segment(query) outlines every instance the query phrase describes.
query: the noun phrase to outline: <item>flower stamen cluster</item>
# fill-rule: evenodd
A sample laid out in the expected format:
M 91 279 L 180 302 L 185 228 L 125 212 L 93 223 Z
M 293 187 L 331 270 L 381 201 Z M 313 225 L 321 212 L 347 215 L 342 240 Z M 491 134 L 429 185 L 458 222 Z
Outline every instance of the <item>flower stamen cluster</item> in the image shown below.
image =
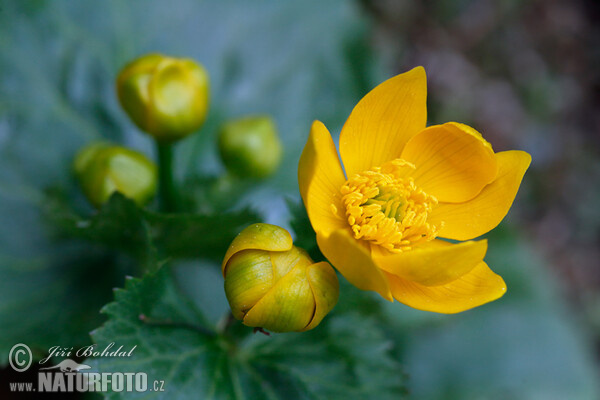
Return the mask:
M 427 222 L 427 217 L 438 202 L 435 197 L 426 193 L 416 185 L 409 173 L 416 168 L 410 163 L 401 159 L 397 159 L 383 165 L 364 172 L 358 173 L 346 181 L 340 189 L 345 210 L 346 219 L 352 230 L 355 238 L 370 241 L 394 253 L 399 253 L 409 250 L 415 245 L 435 239 L 441 226 L 436 226 Z

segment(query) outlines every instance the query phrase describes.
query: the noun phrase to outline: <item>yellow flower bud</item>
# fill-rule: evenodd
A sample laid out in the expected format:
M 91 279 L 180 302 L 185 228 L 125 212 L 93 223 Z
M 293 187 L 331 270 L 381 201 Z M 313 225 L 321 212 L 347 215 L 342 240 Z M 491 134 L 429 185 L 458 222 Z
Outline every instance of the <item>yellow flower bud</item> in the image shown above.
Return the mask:
M 225 291 L 234 317 L 250 327 L 259 327 L 275 332 L 305 331 L 315 328 L 337 303 L 339 292 L 339 284 L 333 268 L 326 262 L 314 263 L 305 251 L 293 245 L 291 236 L 285 229 L 269 224 L 258 223 L 247 227 L 234 239 L 227 252 L 222 264 L 222 270 L 225 280 Z
M 118 98 L 123 108 L 136 125 L 142 130 L 148 133 L 160 142 L 170 142 L 181 139 L 198 129 L 205 120 L 209 103 L 209 81 L 208 74 L 202 66 L 190 59 L 180 59 L 168 57 L 158 54 L 150 54 L 135 60 L 123 68 L 116 81 Z
M 282 153 L 282 147 L 274 121 L 268 116 L 252 116 L 230 121 L 224 124 L 219 135 L 219 148 L 222 160 L 229 171 L 240 177 L 263 178 L 275 172 L 280 164 Z
M 99 208 L 115 192 L 119 192 L 132 199 L 139 205 L 142 205 L 155 195 L 157 179 L 157 169 L 154 163 L 142 154 L 123 147 L 110 145 L 105 143 L 96 143 L 82 148 L 74 159 L 73 168 L 85 195 L 94 206 Z

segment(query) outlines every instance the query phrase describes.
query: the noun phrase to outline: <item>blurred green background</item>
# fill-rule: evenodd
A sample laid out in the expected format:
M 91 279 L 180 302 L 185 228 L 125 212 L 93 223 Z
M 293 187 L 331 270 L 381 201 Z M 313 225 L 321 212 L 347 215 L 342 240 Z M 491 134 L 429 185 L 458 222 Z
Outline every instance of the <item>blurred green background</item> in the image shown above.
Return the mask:
M 594 1 L 538 0 L 425 2 L 402 0 L 257 1 L 143 0 L 84 1 L 0 0 L 0 366 L 6 366 L 9 349 L 16 343 L 28 343 L 39 357 L 52 345 L 74 346 L 90 343 L 89 333 L 107 319 L 97 311 L 113 299 L 112 287 L 123 287 L 125 274 L 141 276 L 136 258 L 109 247 L 63 234 L 52 217 L 53 192 L 72 199 L 80 215 L 92 215 L 72 179 L 70 164 L 74 153 L 86 143 L 101 139 L 116 141 L 153 156 L 152 140 L 139 132 L 118 107 L 113 84 L 118 70 L 132 58 L 151 51 L 193 58 L 202 63 L 210 73 L 212 98 L 208 121 L 200 132 L 176 145 L 176 178 L 185 185 L 190 211 L 212 212 L 249 207 L 265 221 L 291 227 L 287 201 L 298 202 L 296 166 L 312 120 L 321 119 L 336 136 L 355 103 L 378 82 L 420 64 L 428 73 L 428 125 L 457 120 L 477 128 L 497 150 L 522 149 L 534 158 L 511 212 L 501 226 L 491 233 L 487 263 L 507 281 L 508 293 L 495 303 L 449 317 L 413 310 L 342 285 L 342 296 L 329 325 L 311 335 L 277 335 L 273 346 L 319 340 L 320 334 L 342 332 L 357 355 L 346 358 L 329 351 L 327 362 L 342 365 L 355 359 L 354 375 L 376 387 L 391 385 L 386 395 L 368 398 L 461 399 L 600 399 L 600 262 L 600 8 Z M 273 115 L 286 148 L 282 165 L 277 175 L 217 204 L 205 203 L 205 185 L 223 170 L 216 151 L 216 131 L 223 121 L 255 112 Z M 227 308 L 215 262 L 199 256 L 174 262 L 175 285 L 214 325 Z M 196 372 L 181 373 L 181 399 L 198 390 Z M 388 365 L 360 369 L 360 361 L 370 352 L 384 352 Z M 335 398 L 316 391 L 310 395 L 290 390 L 287 398 Z M 14 376 L 7 366 L 0 374 L 1 394 Z M 286 393 L 287 380 L 273 377 L 274 393 Z M 211 364 L 188 366 L 208 372 Z M 214 398 L 239 398 L 237 391 Z

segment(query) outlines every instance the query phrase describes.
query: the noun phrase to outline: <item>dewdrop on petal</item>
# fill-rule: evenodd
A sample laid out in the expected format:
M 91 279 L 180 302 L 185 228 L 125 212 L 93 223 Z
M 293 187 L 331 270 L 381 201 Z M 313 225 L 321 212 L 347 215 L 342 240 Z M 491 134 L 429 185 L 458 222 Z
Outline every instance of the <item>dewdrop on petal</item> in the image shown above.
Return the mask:
M 339 284 L 333 268 L 326 262 L 314 263 L 303 249 L 293 246 L 291 235 L 283 228 L 269 224 L 259 223 L 247 227 L 234 239 L 227 252 L 222 264 L 222 270 L 225 281 L 225 292 L 234 317 L 240 320 L 247 326 L 261 328 L 275 332 L 305 331 L 315 328 L 336 304 L 339 296 Z

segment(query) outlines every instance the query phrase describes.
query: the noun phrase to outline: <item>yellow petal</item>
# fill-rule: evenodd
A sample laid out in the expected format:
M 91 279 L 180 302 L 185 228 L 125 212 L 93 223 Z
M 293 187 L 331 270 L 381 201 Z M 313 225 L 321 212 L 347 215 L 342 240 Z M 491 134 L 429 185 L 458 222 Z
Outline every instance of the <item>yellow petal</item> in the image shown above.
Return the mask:
M 498 171 L 497 178 L 483 189 L 481 193 L 472 200 L 457 204 L 440 204 L 434 208 L 429 217 L 428 222 L 438 226 L 443 220 L 443 224 L 438 236 L 459 240 L 467 240 L 484 234 L 497 226 L 508 212 L 513 202 L 523 177 L 531 161 L 531 157 L 528 153 L 521 151 L 507 151 L 497 153 Z
M 388 274 L 391 288 L 394 298 L 400 302 L 414 308 L 422 310 L 448 314 L 456 313 L 470 309 L 497 299 L 504 295 L 506 291 L 506 284 L 500 276 L 491 271 L 485 262 L 481 262 L 471 272 L 452 282 L 439 286 L 425 286 Z
M 396 254 L 385 251 L 373 251 L 372 255 L 375 262 L 381 269 L 399 277 L 426 286 L 438 286 L 451 282 L 468 273 L 483 260 L 487 250 L 487 241 L 485 240 L 475 242 L 471 241 L 457 244 L 436 240 L 433 245 L 422 246 L 417 249 Z
M 342 207 L 340 189 L 346 180 L 339 161 L 336 149 L 330 134 L 325 126 L 319 121 L 314 121 L 309 137 L 301 156 L 298 168 L 298 177 L 300 192 L 313 228 L 317 232 L 328 234 L 332 231 L 347 226 Z M 333 206 L 338 211 L 335 215 Z
M 232 242 L 225 255 L 222 265 L 223 276 L 225 276 L 225 268 L 230 258 L 236 253 L 243 250 L 250 249 L 272 251 L 282 251 L 291 250 L 293 243 L 292 238 L 288 231 L 278 226 L 262 223 L 258 223 L 249 226 L 239 233 L 237 237 Z
M 153 100 L 148 103 L 152 110 L 147 114 L 149 130 L 161 138 L 170 136 L 166 131 L 180 132 L 195 128 L 203 122 L 207 108 L 208 94 L 208 79 L 206 75 L 201 81 L 198 76 L 203 70 L 198 66 L 193 71 L 189 69 L 190 62 L 186 60 L 181 61 L 173 59 L 165 59 L 158 65 L 148 84 L 149 97 Z
M 274 332 L 286 332 L 303 330 L 312 320 L 315 309 L 315 302 L 311 288 L 306 275 L 306 266 L 297 265 L 292 270 L 276 283 L 274 287 L 248 311 L 243 320 L 244 325 L 255 327 L 261 327 Z
M 252 308 L 273 286 L 273 269 L 269 253 L 262 250 L 245 250 L 240 252 L 236 252 L 229 260 L 227 270 L 227 277 L 224 284 L 226 296 L 230 305 L 233 314 L 236 319 L 242 319 L 246 311 Z
M 273 272 L 274 280 L 277 281 L 291 270 L 295 266 L 299 264 L 305 266 L 313 264 L 312 260 L 305 250 L 304 250 L 293 245 L 289 251 L 270 252 L 271 259 L 273 266 Z
M 152 73 L 160 62 L 168 58 L 160 54 L 156 53 L 151 53 L 134 60 L 126 65 L 121 71 L 117 79 L 117 88 L 121 86 L 121 84 L 132 76 L 136 74 L 148 74 Z
M 421 188 L 427 193 L 434 196 L 441 202 L 461 202 L 469 200 L 476 196 L 485 186 L 494 180 L 497 174 L 497 162 L 491 146 L 485 141 L 477 131 L 465 125 L 452 123 L 429 127 L 412 138 L 406 145 L 400 157 L 416 165 L 416 170 L 413 174 L 417 186 Z
M 347 176 L 381 166 L 386 162 L 398 158 L 409 139 L 425 127 L 427 118 L 426 99 L 427 90 L 425 70 L 421 67 L 417 67 L 407 72 L 396 76 L 382 83 L 372 90 L 356 105 L 341 131 L 340 140 L 340 152 Z
M 310 323 L 303 331 L 311 330 L 318 325 L 321 321 L 334 307 L 338 301 L 339 293 L 339 284 L 336 273 L 330 265 L 326 262 L 321 262 L 309 266 L 306 271 L 309 283 L 313 293 L 315 301 L 315 308 L 314 315 Z
M 347 229 L 333 231 L 328 237 L 317 232 L 317 242 L 320 249 L 325 256 L 332 264 L 348 281 L 361 290 L 371 290 L 376 292 L 386 299 L 392 301 L 392 298 L 387 278 L 381 270 L 376 266 L 371 257 L 369 250 L 362 244 L 351 236 Z

